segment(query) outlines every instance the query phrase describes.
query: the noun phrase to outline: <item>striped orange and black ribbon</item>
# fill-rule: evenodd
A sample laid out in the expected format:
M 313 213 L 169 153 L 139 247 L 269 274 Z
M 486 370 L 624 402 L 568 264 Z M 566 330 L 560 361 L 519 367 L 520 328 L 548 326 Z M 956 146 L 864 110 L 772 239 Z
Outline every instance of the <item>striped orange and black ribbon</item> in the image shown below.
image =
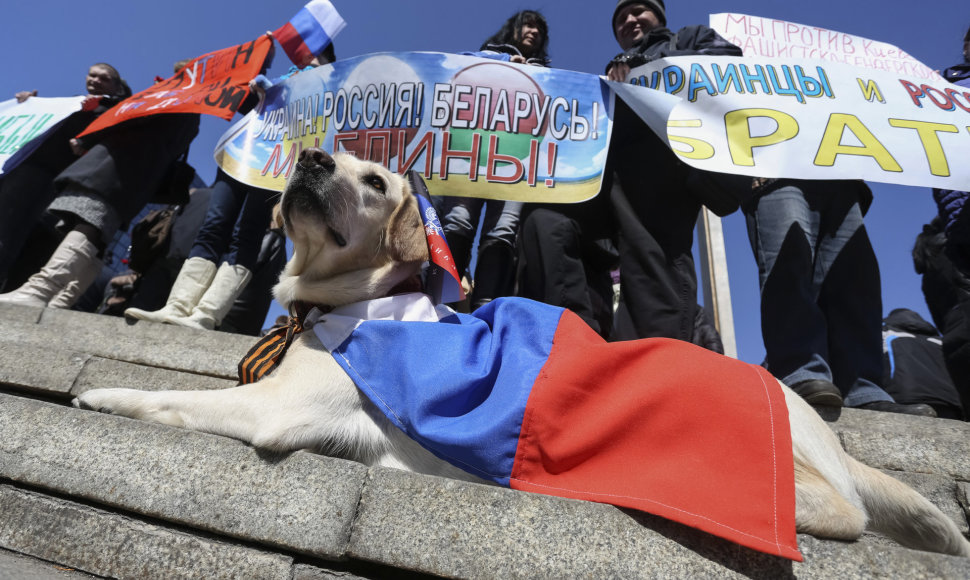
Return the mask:
M 316 308 L 325 313 L 329 312 L 334 308 L 326 305 L 312 304 L 301 301 L 295 301 L 291 306 L 290 314 L 286 325 L 273 328 L 256 343 L 238 364 L 237 370 L 240 384 L 249 384 L 257 381 L 280 365 L 282 359 L 293 340 L 295 336 L 304 330 L 303 321 L 309 313 L 311 309 Z M 393 288 L 388 295 L 411 292 L 418 292 L 422 291 L 421 280 L 417 275 L 403 281 Z
M 273 329 L 257 342 L 251 350 L 243 357 L 238 366 L 238 373 L 240 384 L 254 383 L 280 365 L 282 358 L 292 342 L 295 335 L 303 331 L 302 317 L 290 316 L 286 325 Z

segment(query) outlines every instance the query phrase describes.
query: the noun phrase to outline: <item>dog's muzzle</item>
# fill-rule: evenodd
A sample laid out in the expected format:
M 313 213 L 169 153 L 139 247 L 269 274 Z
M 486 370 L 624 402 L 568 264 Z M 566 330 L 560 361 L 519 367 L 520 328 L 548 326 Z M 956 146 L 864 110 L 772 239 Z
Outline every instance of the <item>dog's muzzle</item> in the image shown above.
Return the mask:
M 332 209 L 331 192 L 334 188 L 336 162 L 330 154 L 319 148 L 308 148 L 301 151 L 293 172 L 288 180 L 281 199 L 284 222 L 288 228 L 294 215 L 308 215 L 317 216 L 328 223 L 332 217 Z

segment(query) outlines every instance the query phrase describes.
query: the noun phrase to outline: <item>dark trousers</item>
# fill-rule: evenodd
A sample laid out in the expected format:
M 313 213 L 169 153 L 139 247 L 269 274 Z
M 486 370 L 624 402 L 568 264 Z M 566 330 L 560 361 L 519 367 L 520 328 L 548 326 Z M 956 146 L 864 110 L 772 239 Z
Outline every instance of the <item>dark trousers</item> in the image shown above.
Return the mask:
M 218 264 L 223 259 L 231 265 L 240 265 L 252 271 L 256 264 L 264 234 L 270 224 L 272 209 L 277 197 L 273 192 L 243 184 L 219 170 L 211 192 L 210 202 L 204 221 L 197 234 L 189 258 L 199 257 Z
M 540 221 L 534 212 L 523 220 L 519 255 L 528 261 L 520 267 L 519 294 L 573 310 L 598 331 L 612 340 L 628 340 L 651 337 L 665 337 L 691 341 L 697 312 L 697 284 L 692 255 L 693 231 L 701 204 L 687 190 L 688 169 L 627 106 L 618 101 L 615 113 L 614 132 L 605 168 L 603 185 L 598 196 L 584 203 L 543 206 L 547 211 L 561 216 L 557 218 L 545 214 Z M 620 303 L 612 323 L 597 324 L 596 304 L 613 295 L 602 290 L 610 269 L 617 267 L 602 254 L 603 241 L 613 242 L 613 252 L 618 252 L 620 272 Z M 539 249 L 530 250 L 529 245 L 541 245 Z M 532 232 L 528 228 L 545 228 Z
M 692 342 L 697 309 L 697 281 L 691 249 L 694 225 L 701 205 L 685 196 L 667 192 L 638 191 L 620 186 L 618 173 L 609 194 L 617 225 L 617 243 L 620 263 L 620 296 L 611 340 L 618 341 L 662 336 Z
M 604 338 L 610 335 L 612 328 L 612 282 L 610 271 L 616 258 L 598 244 L 599 240 L 584 231 L 582 219 L 556 206 L 527 206 L 519 233 L 518 252 L 518 296 L 566 308 L 575 313 Z
M 616 237 L 620 260 L 620 300 L 615 319 L 612 340 L 628 340 L 651 337 L 664 337 L 692 341 L 694 324 L 697 314 L 697 283 L 692 253 L 694 227 L 702 204 L 688 190 L 689 169 L 623 102 L 617 102 L 613 135 L 607 162 L 606 178 L 600 195 L 608 195 L 616 227 Z

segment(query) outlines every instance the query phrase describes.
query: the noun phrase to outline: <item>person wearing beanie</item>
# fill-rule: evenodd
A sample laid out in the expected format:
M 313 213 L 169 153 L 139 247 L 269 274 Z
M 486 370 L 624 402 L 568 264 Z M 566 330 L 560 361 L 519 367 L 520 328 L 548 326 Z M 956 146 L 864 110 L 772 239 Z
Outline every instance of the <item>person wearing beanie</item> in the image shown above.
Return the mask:
M 600 194 L 589 201 L 567 207 L 532 206 L 522 220 L 519 257 L 519 295 L 570 308 L 596 330 L 613 341 L 663 336 L 698 343 L 694 322 L 697 317 L 697 283 L 692 254 L 693 229 L 704 200 L 704 188 L 693 185 L 711 182 L 710 174 L 686 166 L 619 98 L 615 106 L 613 132 Z M 611 16 L 612 31 L 623 53 L 611 60 L 607 68 L 610 79 L 624 82 L 629 69 L 662 57 L 686 55 L 741 55 L 741 50 L 704 25 L 689 26 L 674 32 L 668 29 L 664 0 L 619 0 Z M 620 299 L 615 315 L 608 307 L 613 302 L 609 273 L 619 265 Z M 723 216 L 738 206 L 714 209 Z
M 703 55 L 720 55 L 741 56 L 741 50 L 716 33 L 713 29 L 703 25 L 686 26 L 675 33 L 667 29 L 666 10 L 663 0 L 619 0 L 614 10 L 611 22 L 612 31 L 623 52 L 610 61 L 607 66 L 607 75 L 611 80 L 624 81 L 630 69 L 660 58 L 676 56 Z
M 697 282 L 692 253 L 694 225 L 716 175 L 691 168 L 685 164 L 623 103 L 618 100 L 603 192 L 609 191 L 613 217 L 618 227 L 617 243 L 620 260 L 620 300 L 614 319 L 613 339 L 624 340 L 652 337 L 665 337 L 691 341 L 697 310 Z M 613 58 L 607 66 L 607 74 L 612 79 L 624 82 L 630 69 L 658 59 L 675 56 L 704 55 L 741 56 L 741 50 L 704 25 L 687 26 L 674 32 L 667 28 L 666 8 L 663 0 L 619 0 L 611 18 L 613 33 L 623 53 Z M 709 202 L 712 210 L 725 216 L 737 207 L 717 207 Z
M 618 33 L 618 19 L 622 10 L 624 13 L 624 21 L 631 13 L 636 16 L 640 15 L 644 11 L 650 11 L 660 26 L 666 26 L 666 19 L 665 6 L 663 0 L 652 0 L 648 1 L 640 0 L 619 0 L 614 11 L 611 25 L 614 36 L 624 49 L 630 48 L 628 46 L 624 46 L 624 42 L 620 40 Z M 625 10 L 628 8 L 632 9 L 629 11 Z

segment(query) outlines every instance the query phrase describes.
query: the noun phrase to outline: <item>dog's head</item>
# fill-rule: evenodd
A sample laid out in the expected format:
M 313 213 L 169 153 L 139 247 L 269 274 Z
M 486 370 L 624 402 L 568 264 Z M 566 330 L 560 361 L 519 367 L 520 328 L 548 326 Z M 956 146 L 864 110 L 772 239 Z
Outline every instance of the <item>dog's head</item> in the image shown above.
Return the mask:
M 317 147 L 302 151 L 283 193 L 281 203 L 285 230 L 294 247 L 293 257 L 287 264 L 274 291 L 275 298 L 285 307 L 296 300 L 334 306 L 384 296 L 395 286 L 417 274 L 428 257 L 427 241 L 417 203 L 406 180 L 376 163 L 339 153 L 332 156 Z

